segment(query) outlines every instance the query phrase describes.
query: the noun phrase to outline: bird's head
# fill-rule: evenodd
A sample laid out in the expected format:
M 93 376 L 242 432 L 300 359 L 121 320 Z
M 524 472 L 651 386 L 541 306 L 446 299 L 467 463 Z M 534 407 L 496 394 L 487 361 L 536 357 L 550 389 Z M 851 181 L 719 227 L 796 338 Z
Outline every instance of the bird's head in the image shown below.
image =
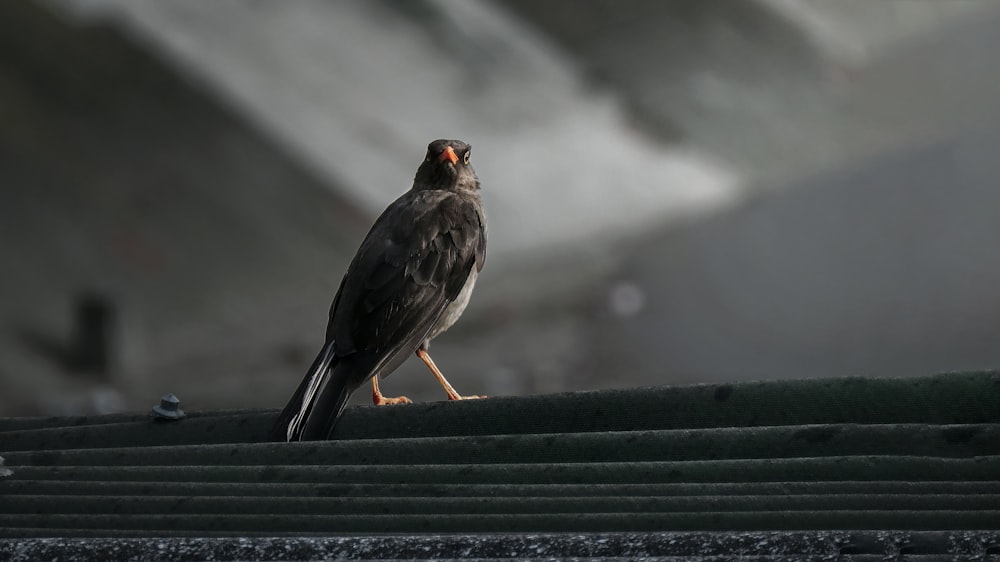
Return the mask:
M 440 139 L 431 142 L 428 146 L 425 158 L 417 170 L 414 180 L 414 189 L 476 190 L 480 189 L 479 180 L 470 163 L 471 153 L 471 146 L 461 140 L 450 140 Z

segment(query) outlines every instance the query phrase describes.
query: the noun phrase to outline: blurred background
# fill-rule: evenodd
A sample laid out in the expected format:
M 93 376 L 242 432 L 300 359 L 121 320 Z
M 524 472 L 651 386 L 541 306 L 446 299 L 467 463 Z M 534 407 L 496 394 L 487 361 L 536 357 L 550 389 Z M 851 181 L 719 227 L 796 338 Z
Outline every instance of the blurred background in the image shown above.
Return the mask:
M 170 391 L 191 408 L 281 407 L 322 344 L 328 307 L 351 257 L 375 216 L 408 187 L 428 141 L 442 136 L 471 142 L 490 221 L 489 258 L 468 311 L 456 327 L 433 343 L 433 356 L 461 393 L 507 395 L 647 385 L 849 375 L 902 376 L 1000 366 L 1000 193 L 995 178 L 1000 170 L 1000 3 L 992 0 L 630 0 L 384 0 L 267 2 L 256 0 L 51 0 L 0 3 L 0 415 L 73 414 L 149 408 Z M 425 401 L 445 398 L 419 361 L 412 360 L 384 382 L 383 391 Z

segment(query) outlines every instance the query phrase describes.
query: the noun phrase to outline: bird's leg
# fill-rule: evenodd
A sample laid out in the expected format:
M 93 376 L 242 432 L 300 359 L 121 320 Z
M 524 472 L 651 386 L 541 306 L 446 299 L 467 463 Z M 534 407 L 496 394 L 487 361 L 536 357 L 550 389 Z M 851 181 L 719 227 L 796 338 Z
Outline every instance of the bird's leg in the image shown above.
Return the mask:
M 411 403 L 413 402 L 406 396 L 392 397 L 384 397 L 380 391 L 378 381 L 379 375 L 376 373 L 372 378 L 372 396 L 374 405 L 387 405 Z
M 459 395 L 455 389 L 450 384 L 433 361 L 424 347 L 421 347 L 416 350 L 416 354 L 424 363 L 436 378 L 446 392 L 449 400 L 453 400 L 476 399 L 485 398 L 485 396 L 475 396 L 477 395 L 465 396 Z

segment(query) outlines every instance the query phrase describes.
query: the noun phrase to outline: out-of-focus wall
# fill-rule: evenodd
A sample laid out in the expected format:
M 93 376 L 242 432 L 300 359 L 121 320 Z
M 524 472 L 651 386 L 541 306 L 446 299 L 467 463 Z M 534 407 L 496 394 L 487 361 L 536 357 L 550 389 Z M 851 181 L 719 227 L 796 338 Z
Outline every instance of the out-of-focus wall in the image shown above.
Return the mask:
M 434 343 L 435 357 L 463 393 L 511 394 L 703 380 L 843 374 L 903 374 L 991 365 L 992 273 L 983 240 L 992 243 L 989 159 L 999 86 L 985 53 L 996 52 L 999 6 L 989 1 L 893 0 L 876 4 L 801 0 L 634 2 L 411 1 L 258 3 L 245 1 L 51 0 L 0 4 L 0 174 L 0 253 L 5 260 L 0 289 L 0 414 L 71 413 L 151 406 L 165 391 L 179 394 L 187 407 L 278 407 L 288 397 L 321 341 L 328 306 L 348 261 L 375 214 L 407 187 L 427 141 L 444 135 L 472 141 L 490 217 L 490 258 L 465 319 Z M 423 367 L 412 360 L 386 382 L 386 391 L 437 400 L 442 394 Z M 102 332 L 109 349 L 94 353 Z

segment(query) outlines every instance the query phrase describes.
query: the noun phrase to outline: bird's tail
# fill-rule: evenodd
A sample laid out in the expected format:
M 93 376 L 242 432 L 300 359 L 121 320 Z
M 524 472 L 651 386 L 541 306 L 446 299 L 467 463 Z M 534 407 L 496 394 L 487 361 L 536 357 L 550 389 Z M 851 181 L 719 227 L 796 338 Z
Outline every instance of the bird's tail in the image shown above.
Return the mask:
M 334 352 L 334 342 L 331 340 L 326 342 L 293 395 L 281 413 L 273 430 L 274 438 L 283 441 L 297 441 L 310 438 L 304 432 L 315 408 L 317 396 L 327 378 L 329 373 L 336 365 L 336 358 Z M 343 400 L 345 406 L 350 393 Z M 322 415 L 322 408 L 315 412 Z M 339 409 L 344 409 L 342 404 Z

